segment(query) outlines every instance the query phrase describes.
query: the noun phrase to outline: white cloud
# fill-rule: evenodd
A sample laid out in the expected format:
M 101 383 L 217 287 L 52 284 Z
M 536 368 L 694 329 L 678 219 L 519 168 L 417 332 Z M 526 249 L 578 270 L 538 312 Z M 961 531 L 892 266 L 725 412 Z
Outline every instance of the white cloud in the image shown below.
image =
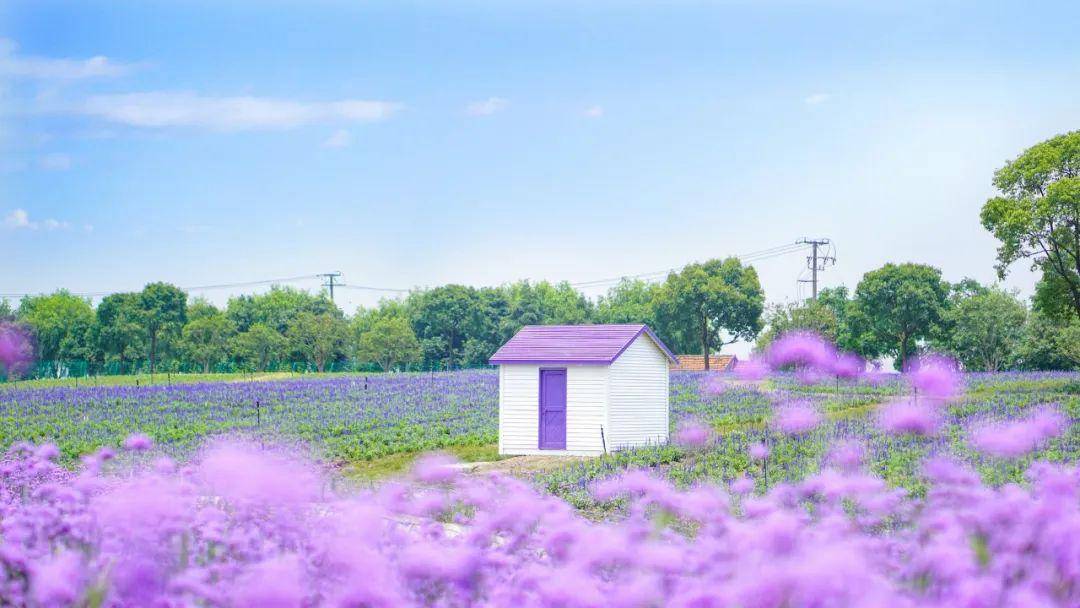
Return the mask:
M 590 118 L 599 118 L 603 116 L 605 112 L 604 108 L 599 105 L 592 105 L 585 109 L 583 113 L 584 116 Z
M 311 124 L 341 122 L 370 122 L 386 119 L 400 108 L 400 104 L 385 101 L 347 100 L 328 102 L 303 102 L 291 100 L 245 96 L 231 97 L 204 96 L 188 92 L 163 92 L 150 92 L 92 96 L 77 108 L 78 112 L 116 123 L 146 128 L 179 127 L 207 128 L 227 131 L 261 129 L 287 129 Z
M 18 208 L 12 211 L 4 217 L 3 224 L 6 228 L 13 229 L 20 229 L 35 230 L 42 229 L 50 231 L 57 230 L 66 230 L 71 228 L 71 224 L 66 221 L 62 221 L 50 218 L 40 221 L 32 220 L 26 210 Z M 87 225 L 88 231 L 93 229 Z
M 472 102 L 467 105 L 466 110 L 467 113 L 474 116 L 486 116 L 494 114 L 503 110 L 509 105 L 509 100 L 498 97 L 491 97 L 485 100 Z
M 809 105 L 818 105 L 824 103 L 832 98 L 832 95 L 827 93 L 814 93 L 804 98 L 803 102 Z
M 4 226 L 11 228 L 34 228 L 37 227 L 30 222 L 28 213 L 23 209 L 15 209 L 4 218 Z
M 114 77 L 123 75 L 134 69 L 135 65 L 117 63 L 104 56 L 96 56 L 85 59 L 52 58 L 16 55 L 17 45 L 12 39 L 0 38 L 0 75 L 15 78 L 24 78 L 48 80 L 71 80 L 102 77 Z
M 70 169 L 72 164 L 70 156 L 59 153 L 53 153 L 42 156 L 37 162 L 40 169 L 52 171 L 62 171 Z
M 345 148 L 352 144 L 352 137 L 348 130 L 340 129 L 330 135 L 322 144 L 323 147 L 330 148 Z

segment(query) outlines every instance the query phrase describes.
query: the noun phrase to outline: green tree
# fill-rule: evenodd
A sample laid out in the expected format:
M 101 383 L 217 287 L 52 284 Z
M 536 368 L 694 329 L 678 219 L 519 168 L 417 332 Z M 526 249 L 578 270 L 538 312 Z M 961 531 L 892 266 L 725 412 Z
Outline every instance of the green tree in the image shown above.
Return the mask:
M 187 306 L 187 319 L 189 322 L 206 317 L 213 317 L 224 313 L 204 298 L 199 297 L 192 300 Z
M 446 365 L 450 369 L 461 362 L 465 343 L 474 333 L 477 323 L 477 293 L 474 288 L 452 284 L 439 287 L 417 294 L 415 300 L 411 302 L 412 309 L 411 313 L 414 332 L 420 341 L 424 355 L 425 363 Z
M 97 325 L 97 347 L 103 361 L 118 361 L 122 372 L 125 363 L 139 359 L 145 350 L 144 341 L 144 331 L 140 321 L 139 310 L 139 293 L 115 293 L 104 297 L 96 309 Z
M 230 341 L 230 352 L 244 363 L 250 369 L 261 372 L 266 370 L 270 362 L 281 358 L 287 345 L 287 339 L 276 330 L 264 324 L 257 323 L 250 326 L 247 331 L 234 334 Z
M 657 304 L 662 287 L 658 284 L 648 282 L 638 279 L 623 279 L 608 291 L 606 295 L 600 297 L 596 307 L 595 317 L 598 322 L 615 324 L 624 323 L 642 323 L 656 328 L 656 312 Z
M 1018 357 L 1020 346 L 1024 338 L 1024 329 L 1027 319 L 1027 309 L 1015 295 L 997 288 L 976 291 L 957 300 L 944 315 L 949 327 L 949 334 L 946 342 L 949 351 L 953 353 L 967 369 L 994 372 L 1012 366 Z
M 1080 316 L 1080 130 L 1057 136 L 1031 147 L 996 172 L 992 182 L 1002 195 L 987 200 L 981 211 L 982 223 L 1001 243 L 997 253 L 999 276 L 1003 278 L 1011 264 L 1021 259 L 1031 260 L 1032 268 L 1040 270 L 1051 291 L 1044 292 L 1044 296 L 1053 293 L 1062 298 L 1074 316 Z M 1036 304 L 1054 309 L 1062 306 L 1037 298 Z
M 18 312 L 18 319 L 31 328 L 36 338 L 39 359 L 57 362 L 57 372 L 63 363 L 81 359 L 86 360 L 91 358 L 93 330 L 96 320 L 89 300 L 76 296 L 65 290 L 61 290 L 52 294 L 26 297 L 21 301 Z
M 224 315 L 219 311 L 215 314 L 202 314 L 187 323 L 182 329 L 182 349 L 189 358 L 201 365 L 204 373 L 209 373 L 213 364 L 221 361 L 227 356 L 230 340 L 235 332 L 235 325 Z
M 823 302 L 816 300 L 810 300 L 801 304 L 794 303 L 774 305 L 768 308 L 765 317 L 765 330 L 760 334 L 756 343 L 755 350 L 764 351 L 778 337 L 791 331 L 801 330 L 814 332 L 833 343 L 837 342 L 838 323 L 836 313 Z
M 331 312 L 316 314 L 309 312 L 301 312 L 292 321 L 287 330 L 287 335 L 294 349 L 302 354 L 308 362 L 314 363 L 318 372 L 324 372 L 327 364 L 335 359 L 340 355 L 345 344 L 348 328 L 344 320 Z
M 681 352 L 686 352 L 695 339 L 704 357 L 705 370 L 710 368 L 709 356 L 715 348 L 741 340 L 752 340 L 762 328 L 762 314 L 764 306 L 764 293 L 760 285 L 756 271 L 750 266 L 745 266 L 735 257 L 722 260 L 715 260 L 687 265 L 681 272 L 669 274 L 660 294 L 657 311 L 662 338 L 671 340 Z
M 877 270 L 866 273 L 856 288 L 852 323 L 858 333 L 857 341 L 860 354 L 869 357 L 887 355 L 895 357 L 901 370 L 921 342 L 933 337 L 942 324 L 950 291 L 948 283 L 942 280 L 940 270 L 926 265 L 908 263 L 896 265 L 890 263 Z
M 226 314 L 234 323 L 239 331 L 246 331 L 252 324 L 261 323 L 271 327 L 284 334 L 293 320 L 301 313 L 307 312 L 317 316 L 326 313 L 330 313 L 343 319 L 343 313 L 323 294 L 314 295 L 299 289 L 274 285 L 267 293 L 250 296 L 241 296 L 230 299 L 226 307 Z
M 407 319 L 400 317 L 386 317 L 375 322 L 372 327 L 360 336 L 357 347 L 357 355 L 362 360 L 376 362 L 383 371 L 389 371 L 402 364 L 417 362 L 421 356 L 420 345 Z
M 148 349 L 150 372 L 154 374 L 158 361 L 159 351 L 162 345 L 170 346 L 178 339 L 187 320 L 187 295 L 177 287 L 163 282 L 148 284 L 139 294 L 137 305 L 137 315 L 144 332 Z
M 1028 370 L 1074 370 L 1080 368 L 1080 353 L 1075 352 L 1080 342 L 1080 320 L 1072 319 L 1065 323 L 1036 311 L 1030 315 L 1018 353 L 1019 367 Z

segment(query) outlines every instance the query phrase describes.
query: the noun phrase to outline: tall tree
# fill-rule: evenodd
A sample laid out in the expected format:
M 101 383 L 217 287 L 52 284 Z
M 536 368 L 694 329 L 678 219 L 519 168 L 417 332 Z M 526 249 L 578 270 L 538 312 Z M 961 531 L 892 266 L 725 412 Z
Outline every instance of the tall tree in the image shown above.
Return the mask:
M 218 310 L 215 314 L 203 314 L 185 324 L 182 331 L 182 347 L 188 357 L 201 365 L 204 373 L 209 373 L 212 365 L 227 357 L 231 337 L 235 332 L 235 325 L 222 313 Z
M 233 355 L 245 363 L 249 368 L 261 372 L 266 370 L 270 362 L 278 359 L 283 356 L 287 340 L 276 330 L 264 324 L 258 323 L 250 326 L 246 331 L 235 334 L 230 341 L 230 350 Z
M 857 317 L 860 354 L 871 357 L 886 355 L 894 356 L 903 370 L 907 360 L 915 351 L 920 342 L 931 338 L 942 324 L 950 291 L 950 285 L 941 279 L 941 270 L 925 265 L 908 263 L 898 265 L 889 263 L 879 269 L 866 273 L 856 288 L 854 313 Z
M 407 319 L 400 317 L 386 317 L 375 322 L 371 328 L 360 336 L 357 347 L 357 355 L 363 360 L 376 362 L 383 371 L 391 371 L 399 365 L 418 361 L 421 356 L 420 345 Z
M 1044 278 L 1065 301 L 1074 316 L 1080 316 L 1080 130 L 1051 138 L 1030 148 L 996 172 L 993 182 L 1002 195 L 987 200 L 981 211 L 982 224 L 1002 243 L 997 252 L 999 277 L 1004 277 L 1010 265 L 1020 259 L 1030 259 L 1033 269 L 1041 270 Z M 1036 304 L 1049 304 L 1036 299 Z
M 330 312 L 315 314 L 311 312 L 302 312 L 293 319 L 287 330 L 287 335 L 297 351 L 303 354 L 308 361 L 314 363 L 318 372 L 325 371 L 327 363 L 332 361 L 340 355 L 345 343 L 348 330 L 345 320 Z
M 96 313 L 97 321 L 97 345 L 102 361 L 116 361 L 120 363 L 122 374 L 124 363 L 138 359 L 144 351 L 144 332 L 140 322 L 138 306 L 139 302 L 139 293 L 115 293 L 104 297 L 97 307 Z
M 606 295 L 600 297 L 596 309 L 596 320 L 601 323 L 642 323 L 656 328 L 656 308 L 660 292 L 662 288 L 659 284 L 651 283 L 638 279 L 622 279 L 619 283 L 609 289 Z
M 752 340 L 762 328 L 762 314 L 764 306 L 764 295 L 756 271 L 750 266 L 744 266 L 736 257 L 687 265 L 681 272 L 669 274 L 659 298 L 658 317 L 661 322 L 661 334 L 666 340 L 670 335 L 679 346 L 689 345 L 691 336 L 695 337 L 704 357 L 705 370 L 710 368 L 710 355 L 714 349 L 739 340 Z
M 161 344 L 171 345 L 179 336 L 187 320 L 187 295 L 177 287 L 167 283 L 158 282 L 149 284 L 139 293 L 137 308 L 139 321 L 146 337 L 151 373 L 156 370 Z
M 461 362 L 464 346 L 467 339 L 474 334 L 477 322 L 476 315 L 477 292 L 474 288 L 452 284 L 435 288 L 418 294 L 412 304 L 412 322 L 415 333 L 420 340 L 426 362 L 430 364 L 439 363 L 451 369 Z
M 950 328 L 946 342 L 949 349 L 967 369 L 994 372 L 1012 366 L 1018 356 L 1020 346 L 1024 337 L 1024 329 L 1027 319 L 1027 308 L 1013 294 L 997 288 L 975 291 L 956 300 L 944 316 Z
M 94 312 L 88 300 L 74 295 L 64 289 L 52 294 L 26 297 L 21 301 L 18 312 L 18 319 L 30 327 L 35 336 L 38 349 L 38 357 L 43 360 L 56 362 L 58 366 L 66 362 L 89 359 L 92 354 L 92 333 L 95 322 Z

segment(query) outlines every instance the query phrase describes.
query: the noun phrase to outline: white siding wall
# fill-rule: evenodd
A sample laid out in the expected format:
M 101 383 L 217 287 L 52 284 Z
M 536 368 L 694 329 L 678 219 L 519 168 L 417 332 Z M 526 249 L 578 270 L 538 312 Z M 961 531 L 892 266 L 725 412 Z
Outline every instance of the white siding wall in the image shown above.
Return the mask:
M 609 367 L 601 365 L 567 365 L 567 450 L 538 450 L 539 384 L 539 365 L 501 365 L 499 383 L 499 454 L 602 454 L 600 428 L 607 420 L 607 408 Z
M 667 442 L 669 431 L 669 372 L 668 359 L 651 338 L 643 334 L 634 341 L 610 367 L 610 406 L 608 424 L 605 428 L 608 439 L 608 448 L 612 449 Z

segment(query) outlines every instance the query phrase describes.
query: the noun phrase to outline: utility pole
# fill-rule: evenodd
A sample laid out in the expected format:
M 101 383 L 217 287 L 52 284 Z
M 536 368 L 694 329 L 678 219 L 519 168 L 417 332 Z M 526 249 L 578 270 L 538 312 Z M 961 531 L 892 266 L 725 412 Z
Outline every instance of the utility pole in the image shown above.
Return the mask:
M 816 300 L 818 293 L 818 271 L 824 271 L 826 266 L 835 264 L 836 260 L 835 255 L 819 255 L 819 248 L 831 245 L 831 240 L 826 238 L 813 239 L 803 238 L 796 243 L 811 245 L 812 249 L 811 255 L 807 257 L 808 268 L 812 271 L 812 278 L 808 280 L 799 280 L 804 283 L 808 282 L 812 284 L 812 299 Z
M 322 286 L 328 288 L 331 301 L 334 302 L 334 295 L 335 279 L 341 277 L 341 271 L 336 271 L 334 272 L 320 274 L 316 276 L 324 277 L 326 281 Z

